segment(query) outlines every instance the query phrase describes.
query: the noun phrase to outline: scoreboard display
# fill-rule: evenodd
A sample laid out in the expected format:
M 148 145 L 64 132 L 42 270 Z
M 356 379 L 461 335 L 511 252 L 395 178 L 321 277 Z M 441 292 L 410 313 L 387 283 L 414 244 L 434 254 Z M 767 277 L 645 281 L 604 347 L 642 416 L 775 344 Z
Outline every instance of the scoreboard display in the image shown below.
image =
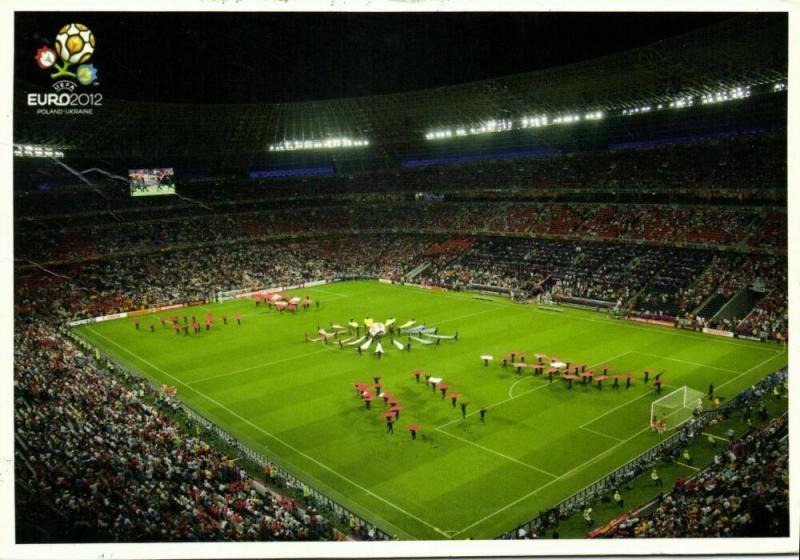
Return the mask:
M 175 194 L 175 189 L 174 172 L 173 168 L 155 168 L 151 169 L 133 169 L 129 170 L 129 174 L 130 192 L 132 197 L 166 195 Z

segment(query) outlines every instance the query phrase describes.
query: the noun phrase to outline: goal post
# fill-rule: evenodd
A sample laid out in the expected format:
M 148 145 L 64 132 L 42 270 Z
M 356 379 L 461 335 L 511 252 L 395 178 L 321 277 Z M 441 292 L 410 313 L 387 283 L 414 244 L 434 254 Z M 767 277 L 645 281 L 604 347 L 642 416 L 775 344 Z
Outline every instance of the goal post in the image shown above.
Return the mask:
M 693 412 L 697 409 L 702 407 L 703 392 L 684 386 L 652 402 L 650 414 L 650 423 L 653 428 L 662 431 L 675 429 L 692 418 Z

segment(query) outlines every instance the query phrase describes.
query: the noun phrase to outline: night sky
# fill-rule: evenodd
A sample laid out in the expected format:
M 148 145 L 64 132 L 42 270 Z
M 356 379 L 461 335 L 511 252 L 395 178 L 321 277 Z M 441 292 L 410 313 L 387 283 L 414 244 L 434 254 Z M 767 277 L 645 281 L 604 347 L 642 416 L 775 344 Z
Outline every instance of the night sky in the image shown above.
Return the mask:
M 16 14 L 16 78 L 45 86 L 50 82 L 32 59 L 39 46 L 53 43 L 58 28 L 71 21 L 85 24 L 94 32 L 97 43 L 94 59 L 103 93 L 111 97 L 143 101 L 207 103 L 236 103 L 302 101 L 400 92 L 496 77 L 580 61 L 645 45 L 726 19 L 732 14 L 660 13 L 635 14 L 499 13 L 486 14 L 440 13 L 370 14 L 179 13 L 18 13 Z

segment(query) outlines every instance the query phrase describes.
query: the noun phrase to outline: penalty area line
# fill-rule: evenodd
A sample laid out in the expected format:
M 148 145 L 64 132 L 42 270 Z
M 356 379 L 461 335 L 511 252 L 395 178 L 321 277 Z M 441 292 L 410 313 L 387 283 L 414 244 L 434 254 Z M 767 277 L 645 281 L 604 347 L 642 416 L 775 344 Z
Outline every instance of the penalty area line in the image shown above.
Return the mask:
M 553 484 L 567 477 L 588 465 L 592 464 L 618 447 L 630 441 L 636 437 L 650 429 L 649 426 L 637 432 L 628 438 L 619 442 L 600 454 L 577 466 L 563 474 L 539 487 L 490 514 L 467 526 L 457 532 L 453 535 L 455 537 L 476 526 L 501 513 L 536 494 Z
M 590 420 L 578 427 L 582 429 L 594 423 L 600 419 L 614 412 L 619 409 L 629 405 L 641 399 L 653 395 L 650 391 L 644 393 L 633 399 L 628 400 L 621 404 Z
M 443 434 L 460 440 L 466 443 L 513 462 L 525 467 L 539 472 L 554 478 L 559 476 L 549 472 L 529 464 L 504 454 L 462 437 L 448 432 L 437 427 L 436 430 Z
M 552 385 L 549 383 L 543 383 L 542 385 L 519 394 L 487 406 L 486 409 L 491 409 L 534 392 L 545 388 Z M 632 353 L 634 351 L 627 351 L 587 367 L 591 368 L 620 358 Z M 464 419 L 456 419 L 441 425 L 436 428 L 437 430 L 456 423 Z M 479 411 L 473 411 L 465 416 L 469 417 L 479 413 Z M 515 383 L 523 380 L 516 380 Z M 513 388 L 513 384 L 509 391 Z
M 664 356 L 659 355 L 646 352 L 635 351 L 635 353 L 652 357 L 684 364 L 689 365 L 720 371 L 731 373 L 740 373 L 736 370 L 714 366 L 708 364 Z
M 611 447 L 601 454 L 593 458 L 565 473 L 558 478 L 552 480 L 537 488 L 525 495 L 462 529 L 453 535 L 455 537 L 516 505 L 528 498 L 535 495 L 544 489 L 588 465 L 592 464 L 618 447 L 627 443 L 651 428 L 648 426 L 630 436 Z M 772 356 L 727 381 L 718 387 L 718 389 L 730 383 L 774 359 L 783 353 L 779 353 Z M 641 398 L 651 393 L 648 392 L 634 400 Z M 629 401 L 621 406 L 624 406 L 634 401 Z M 609 413 L 607 413 L 597 418 L 599 419 Z M 716 438 L 727 440 L 710 434 Z M 610 412 L 617 409 L 612 409 Z
M 718 390 L 736 380 L 747 374 L 771 361 L 779 356 L 783 356 L 783 353 L 779 354 L 776 354 L 766 359 L 752 367 L 726 381 L 718 386 L 717 389 Z
M 583 427 L 578 428 L 582 430 L 592 433 L 596 435 L 604 437 L 621 442 L 623 440 L 614 436 Z

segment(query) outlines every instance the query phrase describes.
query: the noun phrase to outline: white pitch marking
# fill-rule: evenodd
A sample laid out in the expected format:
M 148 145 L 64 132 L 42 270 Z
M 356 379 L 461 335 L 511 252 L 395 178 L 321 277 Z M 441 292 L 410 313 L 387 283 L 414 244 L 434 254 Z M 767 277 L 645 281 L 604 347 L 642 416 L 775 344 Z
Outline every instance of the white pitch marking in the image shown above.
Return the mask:
M 486 407 L 487 409 L 491 409 L 510 401 L 550 386 L 550 384 L 548 383 L 524 392 L 516 396 L 502 400 Z M 610 362 L 632 353 L 634 351 L 627 351 L 601 362 L 587 366 L 590 368 Z M 457 419 L 439 426 L 435 429 L 443 428 L 460 421 L 462 419 Z M 466 417 L 472 416 L 480 411 L 475 411 L 466 415 Z M 522 380 L 518 380 L 516 383 Z
M 609 410 L 593 419 L 586 422 L 578 428 L 584 428 L 589 425 L 619 409 L 624 407 L 647 396 L 651 396 L 651 392 L 648 391 L 643 394 L 633 399 L 627 401 Z
M 738 373 L 738 370 L 731 369 L 718 367 L 707 364 L 679 359 L 645 352 L 638 351 L 634 351 L 635 353 L 653 357 L 676 362 L 705 368 L 710 369 L 732 373 Z
M 616 448 L 630 441 L 636 437 L 650 429 L 649 426 L 635 433 L 627 439 L 621 441 L 600 454 L 577 466 L 556 478 L 535 489 L 529 493 L 517 499 L 503 507 L 456 532 L 453 536 L 457 536 L 460 534 L 506 510 L 536 494 L 542 490 L 588 465 L 595 462 Z
M 521 397 L 528 394 L 545 388 L 549 386 L 549 384 L 543 384 L 538 387 L 531 389 L 520 394 L 515 397 L 506 399 L 503 400 L 488 406 L 485 408 L 489 409 L 493 408 L 510 401 Z M 456 419 L 436 427 L 437 430 L 461 421 L 463 419 Z M 475 411 L 465 415 L 465 417 L 469 417 L 479 413 L 479 411 Z
M 513 398 L 512 391 L 513 393 L 513 388 L 518 384 L 528 379 L 534 379 L 531 377 L 523 377 L 523 378 L 516 381 L 509 387 L 509 389 L 508 393 L 509 399 Z
M 184 386 L 258 431 L 280 443 L 287 448 L 340 478 L 371 496 L 435 531 L 436 527 L 393 503 L 378 495 L 335 470 L 305 453 L 241 416 L 223 404 L 199 391 L 152 363 L 90 327 L 86 327 L 92 332 L 108 341 L 139 360 L 172 379 L 177 383 Z
M 307 288 L 298 288 L 295 290 L 305 290 L 314 291 L 330 295 L 336 299 L 343 299 L 351 297 L 349 293 L 343 293 L 333 292 L 315 287 L 309 287 Z
M 481 449 L 528 468 L 542 473 L 554 478 L 559 476 L 524 462 L 504 454 L 462 437 L 448 432 L 442 429 L 436 428 L 437 431 L 446 435 L 457 439 Z
M 192 381 L 187 383 L 188 385 L 192 385 L 219 378 L 226 377 L 272 365 L 307 357 L 316 354 L 326 351 L 326 347 L 316 351 L 294 356 L 289 357 L 282 359 L 263 363 L 233 371 Z
M 435 325 L 445 324 L 463 319 L 468 318 L 487 313 L 498 311 L 497 307 L 492 309 L 484 309 L 484 310 L 469 314 L 453 318 L 447 319 L 443 321 L 434 321 Z
M 781 354 L 777 354 L 765 360 L 743 372 L 718 386 L 717 389 L 721 389 L 723 387 L 756 369 L 779 356 Z
M 631 435 L 633 436 L 619 442 L 601 454 L 572 469 L 559 477 L 548 482 L 516 500 L 455 533 L 454 537 L 462 533 L 517 504 L 530 497 L 536 494 L 545 488 L 551 485 L 586 466 L 593 463 L 614 449 L 630 441 L 651 428 L 649 426 Z M 750 368 L 744 372 L 720 385 L 718 388 L 720 388 L 776 358 L 780 354 L 777 354 Z M 643 397 L 650 393 L 646 393 Z
M 773 352 L 781 354 L 786 350 L 774 350 L 767 348 L 751 345 L 741 344 L 723 339 L 723 338 L 710 335 L 707 337 L 699 337 L 679 332 L 672 332 L 665 329 L 661 329 L 662 334 L 669 336 L 679 336 L 692 339 L 699 342 L 704 340 L 720 344 L 725 344 L 757 350 Z M 565 317 L 572 319 L 591 322 L 602 323 L 608 325 L 652 332 L 654 327 L 636 325 L 626 321 L 622 320 L 612 323 L 610 319 L 597 319 L 569 314 Z M 448 292 L 436 292 L 420 289 L 418 293 L 438 296 L 449 297 L 453 299 L 466 299 L 462 297 Z M 508 308 L 512 307 L 513 303 L 502 300 L 474 300 L 484 304 L 490 304 L 502 307 Z M 534 312 L 547 314 L 552 317 L 552 314 L 532 306 L 522 309 L 529 309 Z M 390 285 L 398 289 L 403 289 L 405 286 Z
M 593 430 L 584 427 L 580 427 L 579 429 L 604 437 L 618 441 L 624 441 L 620 438 L 618 438 L 614 436 Z

